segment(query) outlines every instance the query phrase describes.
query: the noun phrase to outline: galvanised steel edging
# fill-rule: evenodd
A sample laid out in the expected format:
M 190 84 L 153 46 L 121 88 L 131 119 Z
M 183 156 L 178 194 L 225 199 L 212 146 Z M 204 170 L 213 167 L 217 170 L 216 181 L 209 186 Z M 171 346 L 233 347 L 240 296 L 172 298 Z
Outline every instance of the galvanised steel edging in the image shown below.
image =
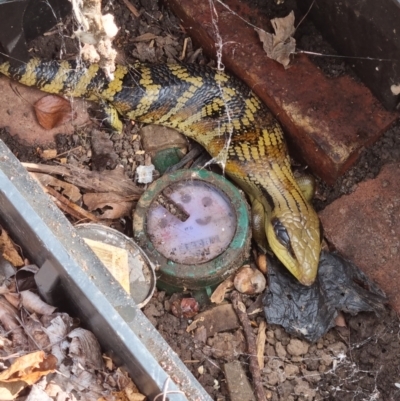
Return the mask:
M 47 301 L 67 304 L 88 329 L 92 330 L 105 350 L 111 353 L 115 362 L 125 366 L 142 393 L 151 398 L 160 393 L 169 377 L 168 391 L 182 391 L 186 394 L 170 393 L 167 398 L 174 401 L 197 400 L 212 401 L 210 397 L 133 301 L 113 278 L 91 250 L 77 234 L 74 228 L 40 187 L 30 176 L 0 139 L 0 222 L 23 248 L 27 257 L 41 268 L 36 278 L 41 293 Z

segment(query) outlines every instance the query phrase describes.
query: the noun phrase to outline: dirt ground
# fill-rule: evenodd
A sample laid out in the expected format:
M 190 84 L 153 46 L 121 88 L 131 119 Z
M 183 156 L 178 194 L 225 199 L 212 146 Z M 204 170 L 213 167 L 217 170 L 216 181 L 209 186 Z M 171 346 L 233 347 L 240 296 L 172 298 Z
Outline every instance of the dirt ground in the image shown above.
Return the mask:
M 286 401 L 305 400 L 340 400 L 344 401 L 379 400 L 388 401 L 400 399 L 400 324 L 398 316 L 388 308 L 382 317 L 369 313 L 362 313 L 357 316 L 345 315 L 346 327 L 334 328 L 315 344 L 300 342 L 277 326 L 267 325 L 267 343 L 264 357 L 265 365 L 261 375 L 269 399 Z M 226 362 L 240 360 L 247 370 L 248 360 L 242 328 L 219 333 L 205 339 L 186 332 L 191 320 L 177 318 L 171 312 L 171 301 L 178 296 L 158 291 L 143 311 L 213 398 L 221 401 L 230 399 L 223 368 Z M 176 62 L 182 52 L 183 42 L 187 35 L 180 27 L 177 18 L 157 0 L 131 0 L 140 12 L 142 17 L 136 18 L 129 12 L 122 1 L 106 2 L 104 10 L 113 13 L 120 30 L 115 42 L 122 60 L 130 61 L 136 58 L 149 62 Z M 376 176 L 384 164 L 400 161 L 400 124 L 389 129 L 379 141 L 369 148 L 364 150 L 357 164 L 352 168 L 331 187 L 319 180 L 315 203 L 316 210 L 320 210 L 340 196 L 354 191 L 358 183 Z M 29 45 L 33 52 L 45 58 L 75 57 L 78 49 L 76 44 L 70 37 L 70 23 L 66 28 L 53 35 L 39 38 Z M 61 153 L 81 146 L 80 150 L 68 153 L 68 162 L 87 167 L 91 165 L 90 151 L 91 147 L 90 130 L 68 136 L 59 133 L 53 146 Z M 134 167 L 144 163 L 145 155 L 136 153 L 141 147 L 139 139 L 132 141 L 126 136 L 112 136 L 113 150 L 118 156 L 116 162 L 124 165 L 129 176 L 134 178 Z M 295 35 L 301 49 L 334 54 L 307 18 Z M 36 146 L 25 146 L 4 127 L 0 131 L 0 137 L 22 161 L 41 162 Z M 343 74 L 354 74 L 342 59 L 316 57 L 315 61 L 326 74 L 333 77 Z M 260 12 L 266 12 L 270 17 L 286 15 L 288 10 L 296 7 L 295 1 L 278 2 L 270 0 L 266 2 L 259 1 Z M 185 62 L 214 63 L 199 52 L 189 40 L 185 58 Z M 165 39 L 156 41 L 150 51 L 147 42 L 136 42 L 132 39 L 147 32 Z M 264 316 L 261 312 L 251 315 L 255 334 Z M 245 303 L 248 308 L 256 301 L 255 297 L 245 296 Z M 130 135 L 137 133 L 138 127 L 134 126 L 129 131 Z

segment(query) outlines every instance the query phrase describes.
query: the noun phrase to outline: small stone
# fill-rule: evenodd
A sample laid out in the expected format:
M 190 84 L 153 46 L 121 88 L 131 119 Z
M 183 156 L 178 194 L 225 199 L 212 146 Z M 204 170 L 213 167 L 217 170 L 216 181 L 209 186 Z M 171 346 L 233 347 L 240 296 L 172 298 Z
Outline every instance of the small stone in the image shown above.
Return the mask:
M 146 152 L 153 156 L 157 152 L 164 149 L 172 148 L 176 148 L 180 149 L 186 153 L 187 143 L 188 143 L 186 137 L 179 133 L 175 130 L 170 128 L 165 127 L 156 125 L 148 125 L 140 129 L 142 145 Z
M 267 337 L 266 339 L 269 344 L 274 345 L 275 345 L 276 341 L 275 339 L 274 332 L 272 330 L 268 330 L 266 333 L 266 337 Z
M 291 379 L 295 377 L 299 372 L 299 367 L 296 365 L 292 364 L 288 364 L 286 365 L 285 366 L 284 371 L 287 378 L 287 379 Z
M 321 364 L 318 369 L 318 372 L 322 374 L 326 372 L 327 368 L 326 366 Z
M 299 396 L 303 396 L 305 400 L 313 400 L 316 394 L 316 391 L 310 388 L 309 384 L 306 381 L 302 380 L 297 380 L 297 384 L 295 385 L 294 390 L 295 395 Z
M 338 354 L 344 354 L 344 356 L 347 352 L 347 347 L 344 343 L 340 342 L 336 342 L 332 344 L 327 348 L 336 356 L 340 355 Z
M 282 400 L 288 400 L 291 395 L 292 397 L 292 395 L 294 391 L 294 386 L 291 382 L 287 381 L 286 381 L 283 383 L 278 385 L 277 390 L 280 397 L 279 399 Z
M 313 356 L 311 357 L 306 358 L 305 363 L 306 366 L 308 370 L 313 371 L 317 370 L 319 366 L 320 362 L 316 357 Z M 309 353 L 310 355 L 310 352 Z
M 296 339 L 291 339 L 288 345 L 287 346 L 287 351 L 290 355 L 295 356 L 300 356 L 305 354 L 308 352 L 309 346 L 305 341 L 303 341 Z
M 281 358 L 285 358 L 287 354 L 287 353 L 281 342 L 277 342 L 275 345 L 275 349 L 277 356 Z
M 275 350 L 273 346 L 269 344 L 267 344 L 265 350 L 265 355 L 269 357 L 275 357 L 276 355 Z
M 279 328 L 278 328 L 274 330 L 275 338 L 279 341 L 281 340 L 282 336 L 282 330 Z
M 317 349 L 322 349 L 324 346 L 322 341 L 319 341 L 317 344 Z
M 318 371 L 310 371 L 306 369 L 302 369 L 301 371 L 306 381 L 310 383 L 318 383 L 321 379 L 321 377 Z
M 279 379 L 278 374 L 277 372 L 272 372 L 266 375 L 266 381 L 268 385 L 274 386 L 278 384 L 279 383 Z
M 329 355 L 324 352 L 321 352 L 320 357 L 321 365 L 327 366 L 327 367 L 331 365 L 333 363 L 333 359 L 332 356 Z

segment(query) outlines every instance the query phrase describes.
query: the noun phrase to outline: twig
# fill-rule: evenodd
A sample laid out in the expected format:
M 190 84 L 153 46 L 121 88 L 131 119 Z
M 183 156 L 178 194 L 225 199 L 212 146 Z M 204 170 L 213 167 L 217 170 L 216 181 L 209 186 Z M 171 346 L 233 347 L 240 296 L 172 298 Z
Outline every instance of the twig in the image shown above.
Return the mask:
M 60 201 L 58 205 L 61 209 L 79 219 L 84 218 L 94 222 L 98 222 L 96 216 L 80 207 L 74 203 L 70 201 L 64 196 L 59 193 L 51 187 L 47 186 L 46 191 L 58 201 Z
M 266 397 L 261 377 L 256 348 L 256 340 L 254 334 L 252 330 L 250 321 L 247 315 L 245 307 L 242 301 L 241 296 L 237 291 L 233 291 L 231 295 L 232 304 L 234 309 L 237 314 L 240 321 L 243 327 L 247 342 L 247 351 L 249 355 L 249 367 L 253 380 L 256 398 L 258 401 L 262 401 L 266 400 Z
M 140 17 L 140 13 L 139 12 L 133 4 L 128 0 L 123 0 L 123 1 L 126 6 L 136 18 Z

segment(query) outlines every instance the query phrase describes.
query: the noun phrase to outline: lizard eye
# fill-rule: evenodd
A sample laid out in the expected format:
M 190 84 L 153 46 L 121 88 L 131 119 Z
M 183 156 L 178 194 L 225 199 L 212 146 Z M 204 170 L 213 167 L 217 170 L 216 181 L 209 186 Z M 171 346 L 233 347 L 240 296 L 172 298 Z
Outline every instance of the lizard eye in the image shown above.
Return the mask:
M 273 227 L 275 235 L 278 240 L 281 244 L 287 248 L 290 246 L 290 239 L 288 233 L 286 229 L 281 222 L 277 219 L 272 219 L 271 223 Z
M 286 229 L 279 219 L 275 218 L 271 222 L 275 235 L 279 242 L 288 250 L 292 257 L 295 257 L 291 244 L 289 235 Z

